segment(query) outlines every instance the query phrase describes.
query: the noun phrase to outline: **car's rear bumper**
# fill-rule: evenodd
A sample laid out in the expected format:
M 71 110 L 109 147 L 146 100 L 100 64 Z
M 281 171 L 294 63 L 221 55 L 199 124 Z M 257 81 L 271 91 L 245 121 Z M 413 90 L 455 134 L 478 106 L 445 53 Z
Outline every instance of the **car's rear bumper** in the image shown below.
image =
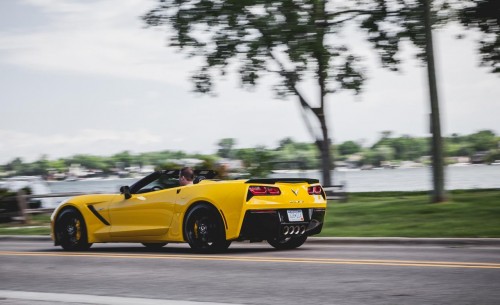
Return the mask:
M 290 221 L 288 218 L 288 209 L 264 210 L 249 210 L 246 212 L 242 227 L 238 240 L 245 240 L 258 241 L 287 236 L 315 235 L 321 232 L 324 220 L 325 212 L 325 208 L 302 208 L 303 221 Z

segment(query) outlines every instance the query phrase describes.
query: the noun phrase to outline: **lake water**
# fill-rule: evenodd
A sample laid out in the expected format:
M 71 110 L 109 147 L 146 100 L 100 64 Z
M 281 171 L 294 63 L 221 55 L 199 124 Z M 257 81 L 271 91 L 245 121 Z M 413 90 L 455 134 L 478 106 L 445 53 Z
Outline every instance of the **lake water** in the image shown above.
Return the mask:
M 432 189 L 432 179 L 431 168 L 408 168 L 406 169 L 387 169 L 359 171 L 333 171 L 332 175 L 335 184 L 345 184 L 347 192 L 395 191 L 419 191 Z M 450 190 L 457 189 L 471 189 L 500 188 L 500 166 L 480 165 L 475 166 L 467 166 L 447 167 L 445 171 L 446 189 Z M 117 193 L 120 186 L 133 184 L 137 179 L 110 179 L 108 180 L 95 180 L 65 181 L 49 182 L 50 189 L 54 192 L 90 192 Z M 269 177 L 295 177 L 320 179 L 321 173 L 318 171 L 311 171 L 303 173 L 286 173 L 274 174 Z
M 334 184 L 345 184 L 347 192 L 398 191 L 423 191 L 432 189 L 432 168 L 399 168 L 397 169 L 362 170 L 346 171 L 332 171 Z M 456 166 L 446 167 L 445 172 L 445 186 L 446 190 L 465 189 L 500 188 L 500 166 L 496 165 L 473 165 L 469 166 Z M 320 179 L 321 172 L 312 172 L 301 175 L 304 177 Z M 272 176 L 278 176 L 276 173 Z

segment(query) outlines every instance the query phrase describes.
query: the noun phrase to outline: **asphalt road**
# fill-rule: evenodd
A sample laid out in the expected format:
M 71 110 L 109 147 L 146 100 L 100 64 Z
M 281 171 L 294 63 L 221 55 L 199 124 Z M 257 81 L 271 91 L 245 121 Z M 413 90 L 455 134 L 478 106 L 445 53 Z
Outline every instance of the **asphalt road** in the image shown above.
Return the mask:
M 159 251 L 153 252 L 147 250 L 138 244 L 112 244 L 94 245 L 89 252 L 74 253 L 64 252 L 47 241 L 30 241 L 0 240 L 0 304 L 26 305 L 33 304 L 175 304 L 183 305 L 236 304 L 443 304 L 500 304 L 500 246 L 376 245 L 344 245 L 310 242 L 298 249 L 290 251 L 275 251 L 265 243 L 233 243 L 228 253 L 215 255 L 194 255 L 187 246 L 180 244 L 168 245 Z

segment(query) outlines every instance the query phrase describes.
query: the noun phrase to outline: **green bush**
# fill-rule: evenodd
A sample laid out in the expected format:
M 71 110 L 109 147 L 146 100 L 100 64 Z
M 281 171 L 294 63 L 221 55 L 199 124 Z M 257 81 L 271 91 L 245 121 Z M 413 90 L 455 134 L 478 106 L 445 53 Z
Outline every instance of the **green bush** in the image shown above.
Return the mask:
M 11 218 L 19 213 L 19 208 L 16 196 L 16 193 L 10 191 L 6 189 L 0 189 L 0 223 L 10 222 Z

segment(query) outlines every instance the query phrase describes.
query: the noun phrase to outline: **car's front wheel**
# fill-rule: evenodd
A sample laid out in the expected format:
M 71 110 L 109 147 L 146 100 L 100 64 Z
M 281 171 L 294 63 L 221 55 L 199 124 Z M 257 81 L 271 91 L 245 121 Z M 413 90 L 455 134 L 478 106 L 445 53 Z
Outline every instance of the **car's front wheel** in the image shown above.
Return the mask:
M 194 251 L 198 252 L 207 253 L 220 252 L 226 250 L 232 242 L 226 240 L 225 235 L 225 230 L 223 222 L 217 210 L 208 204 L 199 204 L 190 210 L 186 215 L 184 227 L 184 235 L 186 240 Z
M 279 250 L 285 250 L 297 248 L 304 244 L 307 239 L 307 235 L 301 235 L 303 236 L 292 237 L 288 237 L 276 238 L 267 240 L 270 245 Z
M 76 210 L 72 208 L 68 208 L 60 213 L 57 218 L 55 225 L 55 232 L 57 240 L 63 249 L 69 251 L 81 251 L 86 250 L 90 248 L 92 244 L 87 242 L 87 232 L 85 222 L 81 214 Z

